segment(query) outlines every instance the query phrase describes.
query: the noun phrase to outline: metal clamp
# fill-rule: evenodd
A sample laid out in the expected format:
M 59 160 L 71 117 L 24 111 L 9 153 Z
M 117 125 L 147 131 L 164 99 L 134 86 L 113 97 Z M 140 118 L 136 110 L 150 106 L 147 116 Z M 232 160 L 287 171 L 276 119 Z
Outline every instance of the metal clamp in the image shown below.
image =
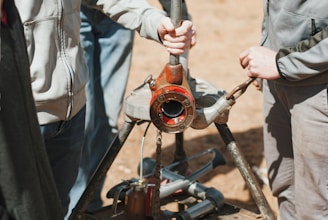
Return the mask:
M 236 99 L 238 98 L 245 92 L 248 87 L 256 78 L 250 78 L 243 83 L 235 87 L 231 92 L 227 94 L 226 99 L 228 100 L 232 99 Z

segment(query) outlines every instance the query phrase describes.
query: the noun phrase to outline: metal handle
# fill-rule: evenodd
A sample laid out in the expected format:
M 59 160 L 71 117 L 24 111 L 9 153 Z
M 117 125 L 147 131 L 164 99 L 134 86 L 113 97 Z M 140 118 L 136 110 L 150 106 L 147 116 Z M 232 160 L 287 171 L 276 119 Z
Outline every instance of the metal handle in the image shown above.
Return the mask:
M 238 98 L 245 92 L 248 87 L 256 78 L 250 78 L 241 84 L 237 86 L 228 94 L 227 93 L 226 99 L 228 100 L 234 98 L 232 99 L 236 99 Z

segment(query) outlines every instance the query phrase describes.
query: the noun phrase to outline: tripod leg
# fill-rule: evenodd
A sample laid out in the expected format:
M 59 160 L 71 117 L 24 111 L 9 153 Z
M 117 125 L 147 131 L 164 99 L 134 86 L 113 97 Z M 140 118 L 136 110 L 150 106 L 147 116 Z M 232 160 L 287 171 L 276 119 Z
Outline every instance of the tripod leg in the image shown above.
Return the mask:
M 233 158 L 236 165 L 244 179 L 248 188 L 250 191 L 253 198 L 265 220 L 272 220 L 276 219 L 257 181 L 248 163 L 239 149 L 230 130 L 226 124 L 219 124 L 215 123 L 215 127 L 216 126 L 223 140 L 227 146 L 227 148 Z
M 128 123 L 126 120 L 112 143 L 109 147 L 106 153 L 103 158 L 99 164 L 90 181 L 78 202 L 74 209 L 73 208 L 72 213 L 68 220 L 83 219 L 83 212 L 87 211 L 87 207 L 92 199 L 95 192 L 102 181 L 113 162 L 118 154 L 133 128 L 136 122 L 134 121 L 129 121 Z
M 183 145 L 184 140 L 183 136 L 183 132 L 175 134 L 176 147 L 174 155 L 174 161 L 172 162 L 182 161 L 186 159 L 187 157 L 186 153 L 184 149 L 184 143 Z M 187 171 L 189 166 L 187 160 L 186 162 L 181 164 L 176 167 L 176 172 L 177 170 L 179 174 L 184 175 L 186 174 L 186 170 Z

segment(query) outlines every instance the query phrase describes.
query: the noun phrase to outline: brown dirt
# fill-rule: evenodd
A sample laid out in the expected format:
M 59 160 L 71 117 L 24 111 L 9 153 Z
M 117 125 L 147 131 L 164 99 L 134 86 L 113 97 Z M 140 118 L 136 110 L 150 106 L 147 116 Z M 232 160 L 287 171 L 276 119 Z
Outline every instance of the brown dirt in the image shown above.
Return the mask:
M 260 41 L 260 36 L 262 13 L 262 0 L 235 0 L 231 1 L 225 0 L 187 0 L 188 9 L 191 14 L 197 29 L 197 44 L 189 53 L 189 67 L 191 75 L 195 78 L 207 80 L 217 87 L 230 92 L 233 88 L 246 80 L 247 76 L 239 64 L 239 53 L 250 45 L 258 45 Z M 200 180 L 204 185 L 216 188 L 222 192 L 227 201 L 250 210 L 256 210 L 256 206 L 251 197 L 243 179 L 226 149 L 217 130 L 213 124 L 207 128 L 200 130 L 189 128 L 184 132 L 185 150 L 189 156 L 213 147 L 219 149 L 227 160 L 227 165 L 218 167 Z M 251 166 L 265 167 L 263 156 L 262 133 L 261 93 L 251 86 L 237 101 L 230 111 L 228 125 L 238 145 Z M 136 36 L 131 73 L 128 83 L 127 96 L 134 89 L 141 85 L 146 77 L 151 74 L 156 77 L 160 74 L 163 68 L 168 61 L 169 55 L 163 47 L 154 42 Z M 138 177 L 137 172 L 137 166 L 139 159 L 141 141 L 146 125 L 141 125 L 134 128 L 115 161 L 109 171 L 103 193 L 104 198 L 108 189 L 122 180 Z M 174 135 L 163 133 L 162 163 L 169 163 L 173 159 L 174 143 Z M 144 157 L 155 157 L 155 143 L 156 129 L 152 125 L 145 139 Z M 262 184 L 263 191 L 274 212 L 277 213 L 276 201 L 271 195 L 268 185 Z M 190 164 L 191 169 L 196 170 L 202 165 L 192 160 Z M 153 6 L 160 7 L 158 0 L 148 0 Z

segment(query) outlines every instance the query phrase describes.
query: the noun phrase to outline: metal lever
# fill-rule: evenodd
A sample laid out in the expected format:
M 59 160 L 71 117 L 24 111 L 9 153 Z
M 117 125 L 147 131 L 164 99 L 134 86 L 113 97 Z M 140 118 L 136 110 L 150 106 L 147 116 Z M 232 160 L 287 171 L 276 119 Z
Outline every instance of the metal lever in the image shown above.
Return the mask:
M 192 184 L 200 177 L 214 169 L 215 167 L 226 164 L 226 162 L 224 158 L 220 152 L 216 149 L 212 148 L 202 153 L 198 154 L 193 157 L 187 158 L 185 161 L 198 158 L 198 157 L 209 153 L 213 154 L 211 160 L 205 165 L 196 171 L 186 176 L 181 175 L 169 169 L 179 164 L 175 163 L 166 167 L 161 168 L 161 174 L 164 179 L 170 180 L 170 182 L 166 184 L 161 186 L 160 191 L 160 198 L 164 198 L 172 194 L 178 190 L 181 189 L 185 190 Z M 144 165 L 145 170 L 143 172 L 143 176 L 146 178 L 152 175 L 154 171 L 154 165 L 156 161 L 150 158 L 144 158 L 142 162 Z
M 245 92 L 248 87 L 256 78 L 250 78 L 243 83 L 235 87 L 231 92 L 227 94 L 226 99 L 228 100 L 232 99 L 236 99 L 238 98 Z

